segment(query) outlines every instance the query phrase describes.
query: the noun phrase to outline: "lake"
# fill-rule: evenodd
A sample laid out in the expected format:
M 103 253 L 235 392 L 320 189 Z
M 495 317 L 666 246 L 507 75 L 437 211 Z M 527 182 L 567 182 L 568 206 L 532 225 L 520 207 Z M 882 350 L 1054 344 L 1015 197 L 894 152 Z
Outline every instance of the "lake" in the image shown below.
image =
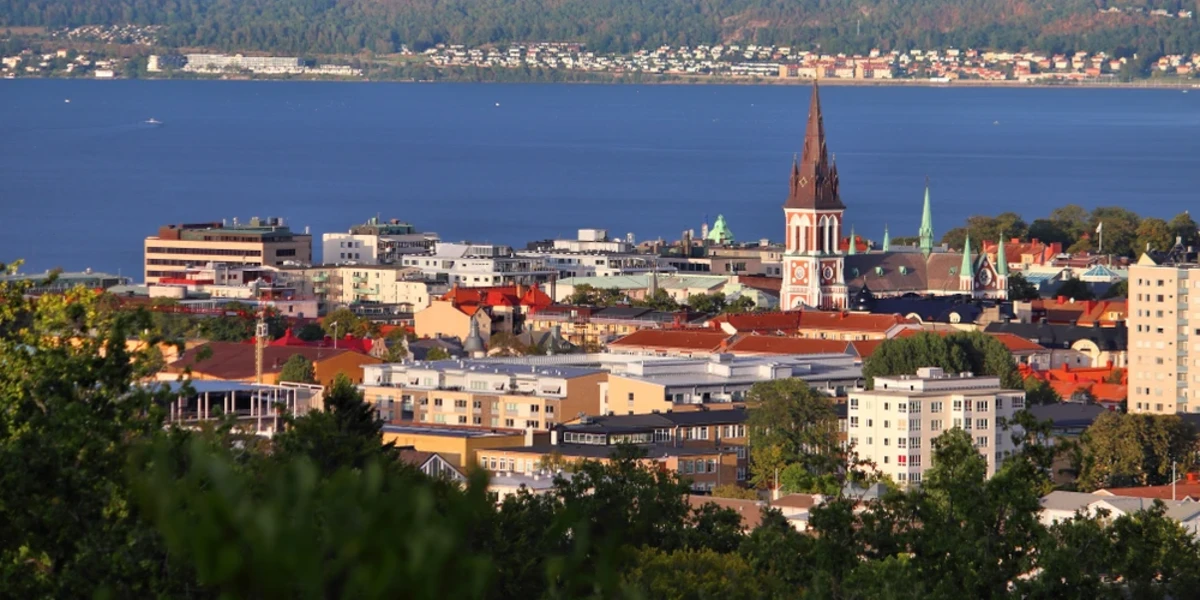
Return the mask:
M 599 227 L 618 235 L 673 239 L 722 213 L 738 239 L 780 238 L 790 162 L 801 145 L 810 92 L 807 86 L 536 85 L 173 81 L 0 80 L 0 260 L 25 258 L 27 272 L 55 267 L 119 272 L 140 279 L 142 241 L 162 224 L 282 215 L 295 229 L 322 232 L 342 231 L 373 216 L 406 220 L 447 240 L 488 241 L 522 246 L 530 240 L 573 235 L 578 228 Z M 938 235 L 974 214 L 1018 211 L 1030 221 L 1063 204 L 1118 205 L 1163 218 L 1200 206 L 1200 90 L 865 87 L 822 87 L 828 145 L 837 157 L 848 223 L 861 235 L 880 240 L 886 223 L 893 237 L 917 234 L 925 177 L 932 181 L 934 224 Z

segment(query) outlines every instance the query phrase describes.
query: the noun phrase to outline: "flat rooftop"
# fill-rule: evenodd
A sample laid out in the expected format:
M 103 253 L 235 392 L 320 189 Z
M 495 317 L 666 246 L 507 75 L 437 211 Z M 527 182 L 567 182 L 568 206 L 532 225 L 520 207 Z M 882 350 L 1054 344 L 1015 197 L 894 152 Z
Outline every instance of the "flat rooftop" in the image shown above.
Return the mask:
M 443 427 L 414 424 L 415 425 L 395 425 L 387 424 L 382 427 L 383 433 L 388 433 L 406 435 L 421 435 L 467 439 L 472 438 L 494 437 L 516 435 L 523 433 L 515 430 Z
M 545 377 L 573 378 L 607 372 L 602 368 L 585 366 L 555 365 L 541 366 L 509 363 L 486 359 L 450 359 L 430 362 L 419 361 L 412 363 L 399 364 L 391 363 L 380 366 L 409 370 L 430 369 L 445 372 L 458 372 L 515 376 L 524 375 L 533 375 Z

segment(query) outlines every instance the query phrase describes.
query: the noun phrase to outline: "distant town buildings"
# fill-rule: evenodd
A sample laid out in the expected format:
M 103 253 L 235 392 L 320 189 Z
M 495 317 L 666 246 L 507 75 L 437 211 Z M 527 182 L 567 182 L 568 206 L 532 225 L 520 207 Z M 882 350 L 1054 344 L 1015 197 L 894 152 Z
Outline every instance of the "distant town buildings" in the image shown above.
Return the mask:
M 312 262 L 312 241 L 310 233 L 294 233 L 281 218 L 273 217 L 262 219 L 255 217 L 243 224 L 234 219 L 232 223 L 220 222 L 161 226 L 157 235 L 146 237 L 144 244 L 144 275 L 146 284 L 154 284 L 165 278 L 186 277 L 188 268 L 215 262 L 235 264 L 280 267 L 290 264 L 307 264 Z
M 400 258 L 405 255 L 426 253 L 432 249 L 439 238 L 435 232 L 417 232 L 413 225 L 394 219 L 383 223 L 377 218 L 372 218 L 363 224 L 354 226 L 346 233 L 326 233 L 322 235 L 322 259 L 325 264 L 354 265 L 399 264 Z

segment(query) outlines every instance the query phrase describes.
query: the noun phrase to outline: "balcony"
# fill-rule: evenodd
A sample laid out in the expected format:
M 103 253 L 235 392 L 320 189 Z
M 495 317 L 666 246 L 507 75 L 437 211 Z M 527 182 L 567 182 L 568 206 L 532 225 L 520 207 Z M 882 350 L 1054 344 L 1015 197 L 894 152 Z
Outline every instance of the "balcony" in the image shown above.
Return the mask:
M 326 283 L 329 279 L 329 275 L 322 273 L 318 273 L 311 278 L 314 283 Z
M 353 276 L 352 281 L 355 285 L 368 283 L 367 277 L 363 276 Z

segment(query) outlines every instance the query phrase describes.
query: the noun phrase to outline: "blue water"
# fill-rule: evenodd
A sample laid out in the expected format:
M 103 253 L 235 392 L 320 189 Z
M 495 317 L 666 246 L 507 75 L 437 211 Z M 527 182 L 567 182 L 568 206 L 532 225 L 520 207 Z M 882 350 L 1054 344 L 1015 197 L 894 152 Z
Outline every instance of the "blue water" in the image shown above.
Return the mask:
M 809 96 L 808 87 L 538 85 L 17 80 L 0 82 L 0 260 L 26 258 L 27 270 L 91 268 L 140 276 L 141 241 L 164 223 L 280 215 L 315 234 L 342 230 L 377 214 L 406 220 L 449 239 L 520 244 L 594 226 L 647 238 L 673 238 L 722 212 L 738 239 L 780 238 L 791 156 L 800 149 Z M 848 221 L 859 234 L 878 239 L 887 223 L 893 236 L 916 234 L 925 176 L 932 179 L 935 227 L 939 234 L 974 214 L 1014 210 L 1032 220 L 1063 204 L 1122 205 L 1158 217 L 1200 207 L 1200 90 L 891 88 L 822 88 L 829 147 L 837 155 Z M 159 128 L 142 123 L 151 116 L 165 123 Z

